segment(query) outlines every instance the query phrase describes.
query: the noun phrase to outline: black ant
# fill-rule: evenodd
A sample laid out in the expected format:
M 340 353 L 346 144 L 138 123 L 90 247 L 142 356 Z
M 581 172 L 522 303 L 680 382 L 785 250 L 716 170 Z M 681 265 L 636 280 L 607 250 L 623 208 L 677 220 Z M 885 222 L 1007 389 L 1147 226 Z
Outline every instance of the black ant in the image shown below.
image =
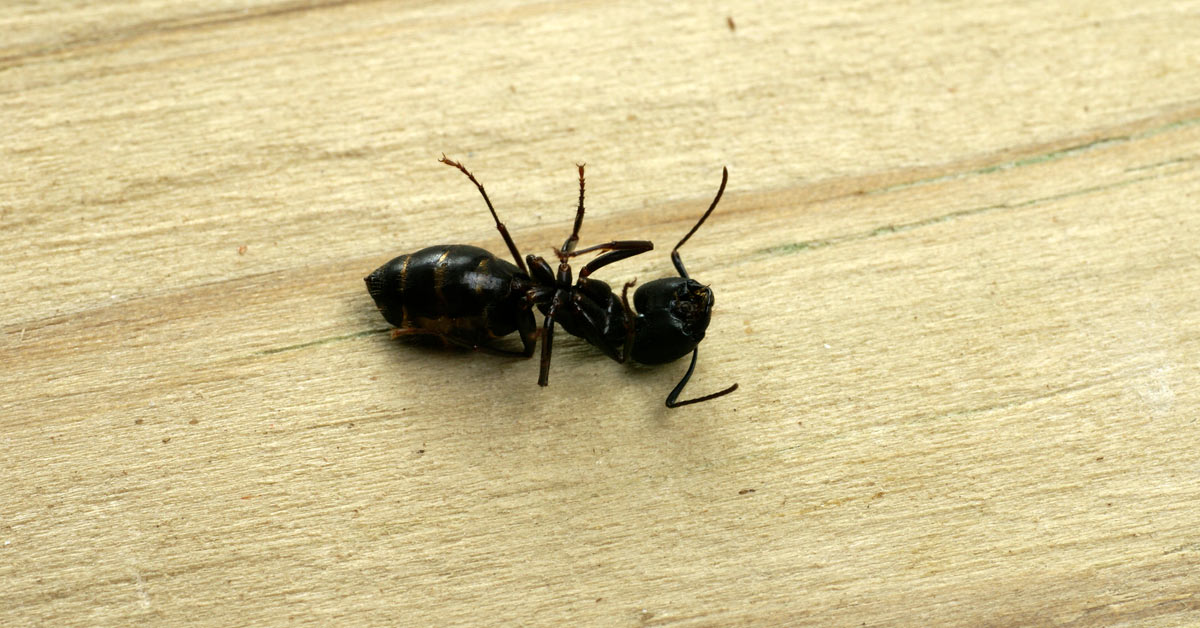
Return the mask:
M 556 254 L 560 261 L 557 271 L 541 256 L 527 255 L 523 263 L 518 249 L 494 209 L 483 187 L 463 165 L 443 156 L 440 162 L 460 169 L 479 190 L 514 260 L 515 266 L 478 247 L 466 245 L 438 245 L 395 258 L 365 278 L 367 288 L 386 320 L 397 327 L 393 337 L 412 334 L 433 335 L 451 344 L 505 355 L 527 357 L 533 354 L 538 333 L 532 312 L 534 305 L 545 315 L 538 385 L 547 386 L 556 321 L 570 334 L 586 340 L 622 364 L 629 359 L 649 365 L 671 362 L 692 351 L 693 357 L 687 373 L 665 400 L 668 408 L 706 401 L 735 391 L 737 384 L 719 392 L 682 402 L 676 400 L 694 371 L 698 355 L 697 346 L 704 336 L 714 301 L 711 289 L 689 278 L 677 251 L 713 212 L 726 186 L 727 170 L 711 207 L 672 251 L 672 260 L 681 276 L 650 281 L 635 292 L 636 315 L 628 304 L 627 291 L 635 282 L 626 283 L 619 300 L 606 282 L 589 278 L 593 272 L 612 263 L 653 249 L 652 242 L 641 240 L 613 241 L 576 250 L 584 213 L 584 165 L 577 165 L 580 185 L 577 212 L 571 234 Z M 524 348 L 520 352 L 495 348 L 491 341 L 518 330 Z M 603 252 L 582 268 L 574 284 L 569 259 L 589 252 Z
M 555 316 L 579 320 L 591 320 L 585 310 L 601 297 L 608 285 L 588 278 L 592 272 L 618 261 L 653 249 L 650 241 L 613 241 L 575 251 L 583 218 L 584 168 L 578 165 L 580 182 L 579 204 L 572 233 L 558 254 L 560 262 L 557 274 L 541 256 L 527 255 L 530 272 L 481 184 L 462 164 L 442 156 L 441 163 L 460 169 L 479 190 L 516 264 L 512 264 L 479 247 L 459 244 L 433 246 L 392 259 L 364 279 L 368 290 L 385 319 L 396 327 L 392 336 L 429 335 L 454 345 L 510 356 L 531 357 L 539 334 L 533 314 L 535 304 L 549 309 L 544 323 L 539 385 L 547 386 Z M 580 269 L 578 281 L 572 285 L 569 259 L 589 252 L 603 252 Z M 492 341 L 516 331 L 521 335 L 522 352 L 496 348 Z
M 679 249 L 700 227 L 712 213 L 723 195 L 728 179 L 728 168 L 723 168 L 722 182 L 709 208 L 687 234 L 676 244 L 671 253 L 672 262 L 680 276 L 655 279 L 639 287 L 633 296 L 637 314 L 629 306 L 627 291 L 635 282 L 625 283 L 618 308 L 607 285 L 595 280 L 588 287 L 590 297 L 599 308 L 581 308 L 593 314 L 581 323 L 573 317 L 558 317 L 567 333 L 583 338 L 620 364 L 632 358 L 635 362 L 650 365 L 663 364 L 674 361 L 691 352 L 692 360 L 684 376 L 667 397 L 665 405 L 670 408 L 706 401 L 734 392 L 738 387 L 736 383 L 721 391 L 680 402 L 678 398 L 692 375 L 698 359 L 698 345 L 704 338 L 715 300 L 713 290 L 690 278 L 679 255 Z M 553 308 L 540 301 L 538 306 L 545 314 L 553 313 Z M 581 202 L 575 231 L 577 236 L 578 218 L 582 218 L 582 187 Z M 560 254 L 569 252 L 570 239 Z M 593 284 L 601 284 L 604 290 L 598 290 Z

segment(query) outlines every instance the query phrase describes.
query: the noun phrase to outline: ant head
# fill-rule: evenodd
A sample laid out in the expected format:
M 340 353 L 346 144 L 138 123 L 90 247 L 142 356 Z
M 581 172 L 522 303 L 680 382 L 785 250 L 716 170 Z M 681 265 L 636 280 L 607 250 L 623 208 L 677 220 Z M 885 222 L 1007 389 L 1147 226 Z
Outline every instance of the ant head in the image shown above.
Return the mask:
M 656 280 L 645 285 L 635 293 L 635 303 L 639 311 L 635 323 L 635 337 L 632 350 L 633 360 L 646 364 L 659 364 L 675 360 L 691 351 L 692 359 L 687 372 L 666 399 L 665 404 L 669 409 L 714 399 L 733 392 L 738 388 L 736 383 L 721 391 L 680 402 L 678 398 L 694 371 L 698 357 L 698 344 L 704 337 L 715 301 L 713 291 L 690 278 L 679 254 L 680 249 L 712 213 L 722 196 L 728 179 L 728 169 L 724 168 L 719 189 L 709 208 L 692 228 L 676 245 L 671 253 L 671 259 L 680 277 Z
M 644 364 L 659 364 L 673 361 L 694 350 L 705 336 L 715 299 L 713 291 L 708 287 L 692 279 L 679 277 L 656 279 L 643 285 L 635 292 L 634 303 L 638 313 L 633 351 L 633 359 Z
M 693 351 L 705 336 L 715 301 L 711 288 L 689 278 L 678 251 L 710 216 L 721 199 L 728 180 L 728 169 L 724 168 L 720 186 L 709 208 L 691 229 L 675 246 L 671 253 L 671 259 L 680 276 L 653 280 L 640 287 L 634 295 L 634 304 L 638 312 L 632 357 L 635 361 L 645 364 L 659 364 L 673 361 Z

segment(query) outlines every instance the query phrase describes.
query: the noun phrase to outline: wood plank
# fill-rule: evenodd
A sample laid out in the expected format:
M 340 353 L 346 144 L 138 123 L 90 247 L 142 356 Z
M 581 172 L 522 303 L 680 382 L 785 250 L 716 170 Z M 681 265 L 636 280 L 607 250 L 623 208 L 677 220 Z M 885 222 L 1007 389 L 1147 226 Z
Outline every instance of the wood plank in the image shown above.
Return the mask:
M 292 625 L 1195 625 L 1200 622 L 1200 423 L 1200 98 L 1200 3 L 1067 2 L 1038 8 L 1001 3 L 543 3 L 511 2 L 333 2 L 28 4 L 0 6 L 0 109 L 3 115 L 0 395 L 0 625 Z M 547 255 L 569 233 L 576 197 L 575 162 L 587 162 L 589 208 L 582 241 L 651 238 L 660 250 L 606 267 L 598 276 L 615 284 L 672 274 L 668 252 L 709 203 L 727 164 L 731 183 L 716 214 L 682 251 L 690 272 L 716 290 L 717 306 L 691 393 L 741 384 L 731 397 L 670 411 L 661 402 L 687 366 L 621 367 L 578 340 L 558 336 L 549 388 L 536 387 L 537 362 L 394 343 L 360 279 L 393 255 L 444 242 L 504 250 L 473 185 L 436 160 L 443 153 L 465 162 L 484 184 L 523 252 Z

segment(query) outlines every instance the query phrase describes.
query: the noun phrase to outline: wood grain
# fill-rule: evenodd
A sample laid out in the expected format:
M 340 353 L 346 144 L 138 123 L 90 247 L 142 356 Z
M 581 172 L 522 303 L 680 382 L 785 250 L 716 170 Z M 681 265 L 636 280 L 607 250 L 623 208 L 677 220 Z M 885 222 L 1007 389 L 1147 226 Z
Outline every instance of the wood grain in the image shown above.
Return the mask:
M 0 461 L 0 625 L 941 625 L 1186 626 L 1200 624 L 1200 168 L 1200 4 L 1195 2 L 909 3 L 345 2 L 140 2 L 113 4 L 30 2 L 0 6 L 1 228 Z M 717 291 L 717 309 L 691 391 L 741 384 L 732 397 L 673 411 L 661 402 L 686 365 L 625 369 L 572 338 L 556 342 L 551 386 L 535 386 L 537 363 L 392 343 L 360 280 L 389 257 L 435 243 L 468 243 L 504 251 L 474 188 L 436 158 L 461 158 L 484 183 L 523 252 L 546 254 L 569 232 L 575 198 L 574 163 L 588 162 L 586 242 L 646 237 L 662 249 L 603 269 L 611 283 L 670 274 L 666 252 L 706 207 L 727 164 L 732 178 L 721 208 L 683 251 L 690 271 Z

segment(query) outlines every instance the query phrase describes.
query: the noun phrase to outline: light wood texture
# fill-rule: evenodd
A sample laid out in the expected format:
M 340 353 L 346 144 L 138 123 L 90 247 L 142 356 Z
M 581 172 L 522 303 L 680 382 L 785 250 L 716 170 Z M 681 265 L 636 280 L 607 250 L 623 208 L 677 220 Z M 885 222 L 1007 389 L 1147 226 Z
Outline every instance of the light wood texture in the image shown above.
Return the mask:
M 3 333 L 0 347 L 0 625 L 28 625 L 937 625 L 1200 626 L 1200 2 L 1071 2 L 1036 9 L 1007 3 L 545 2 L 149 2 L 0 5 L 0 205 Z M 444 242 L 505 250 L 474 187 L 436 159 L 443 153 L 464 161 L 485 185 L 523 252 L 548 254 L 569 232 L 576 197 L 575 161 L 588 162 L 588 208 L 583 240 L 651 238 L 660 249 L 602 270 L 611 283 L 671 274 L 667 251 L 706 207 L 727 164 L 731 183 L 719 210 L 683 251 L 689 270 L 716 290 L 717 308 L 690 393 L 741 383 L 734 396 L 672 412 L 661 403 L 687 364 L 629 369 L 560 334 L 549 388 L 535 386 L 537 363 L 392 343 L 360 280 L 393 255 Z

